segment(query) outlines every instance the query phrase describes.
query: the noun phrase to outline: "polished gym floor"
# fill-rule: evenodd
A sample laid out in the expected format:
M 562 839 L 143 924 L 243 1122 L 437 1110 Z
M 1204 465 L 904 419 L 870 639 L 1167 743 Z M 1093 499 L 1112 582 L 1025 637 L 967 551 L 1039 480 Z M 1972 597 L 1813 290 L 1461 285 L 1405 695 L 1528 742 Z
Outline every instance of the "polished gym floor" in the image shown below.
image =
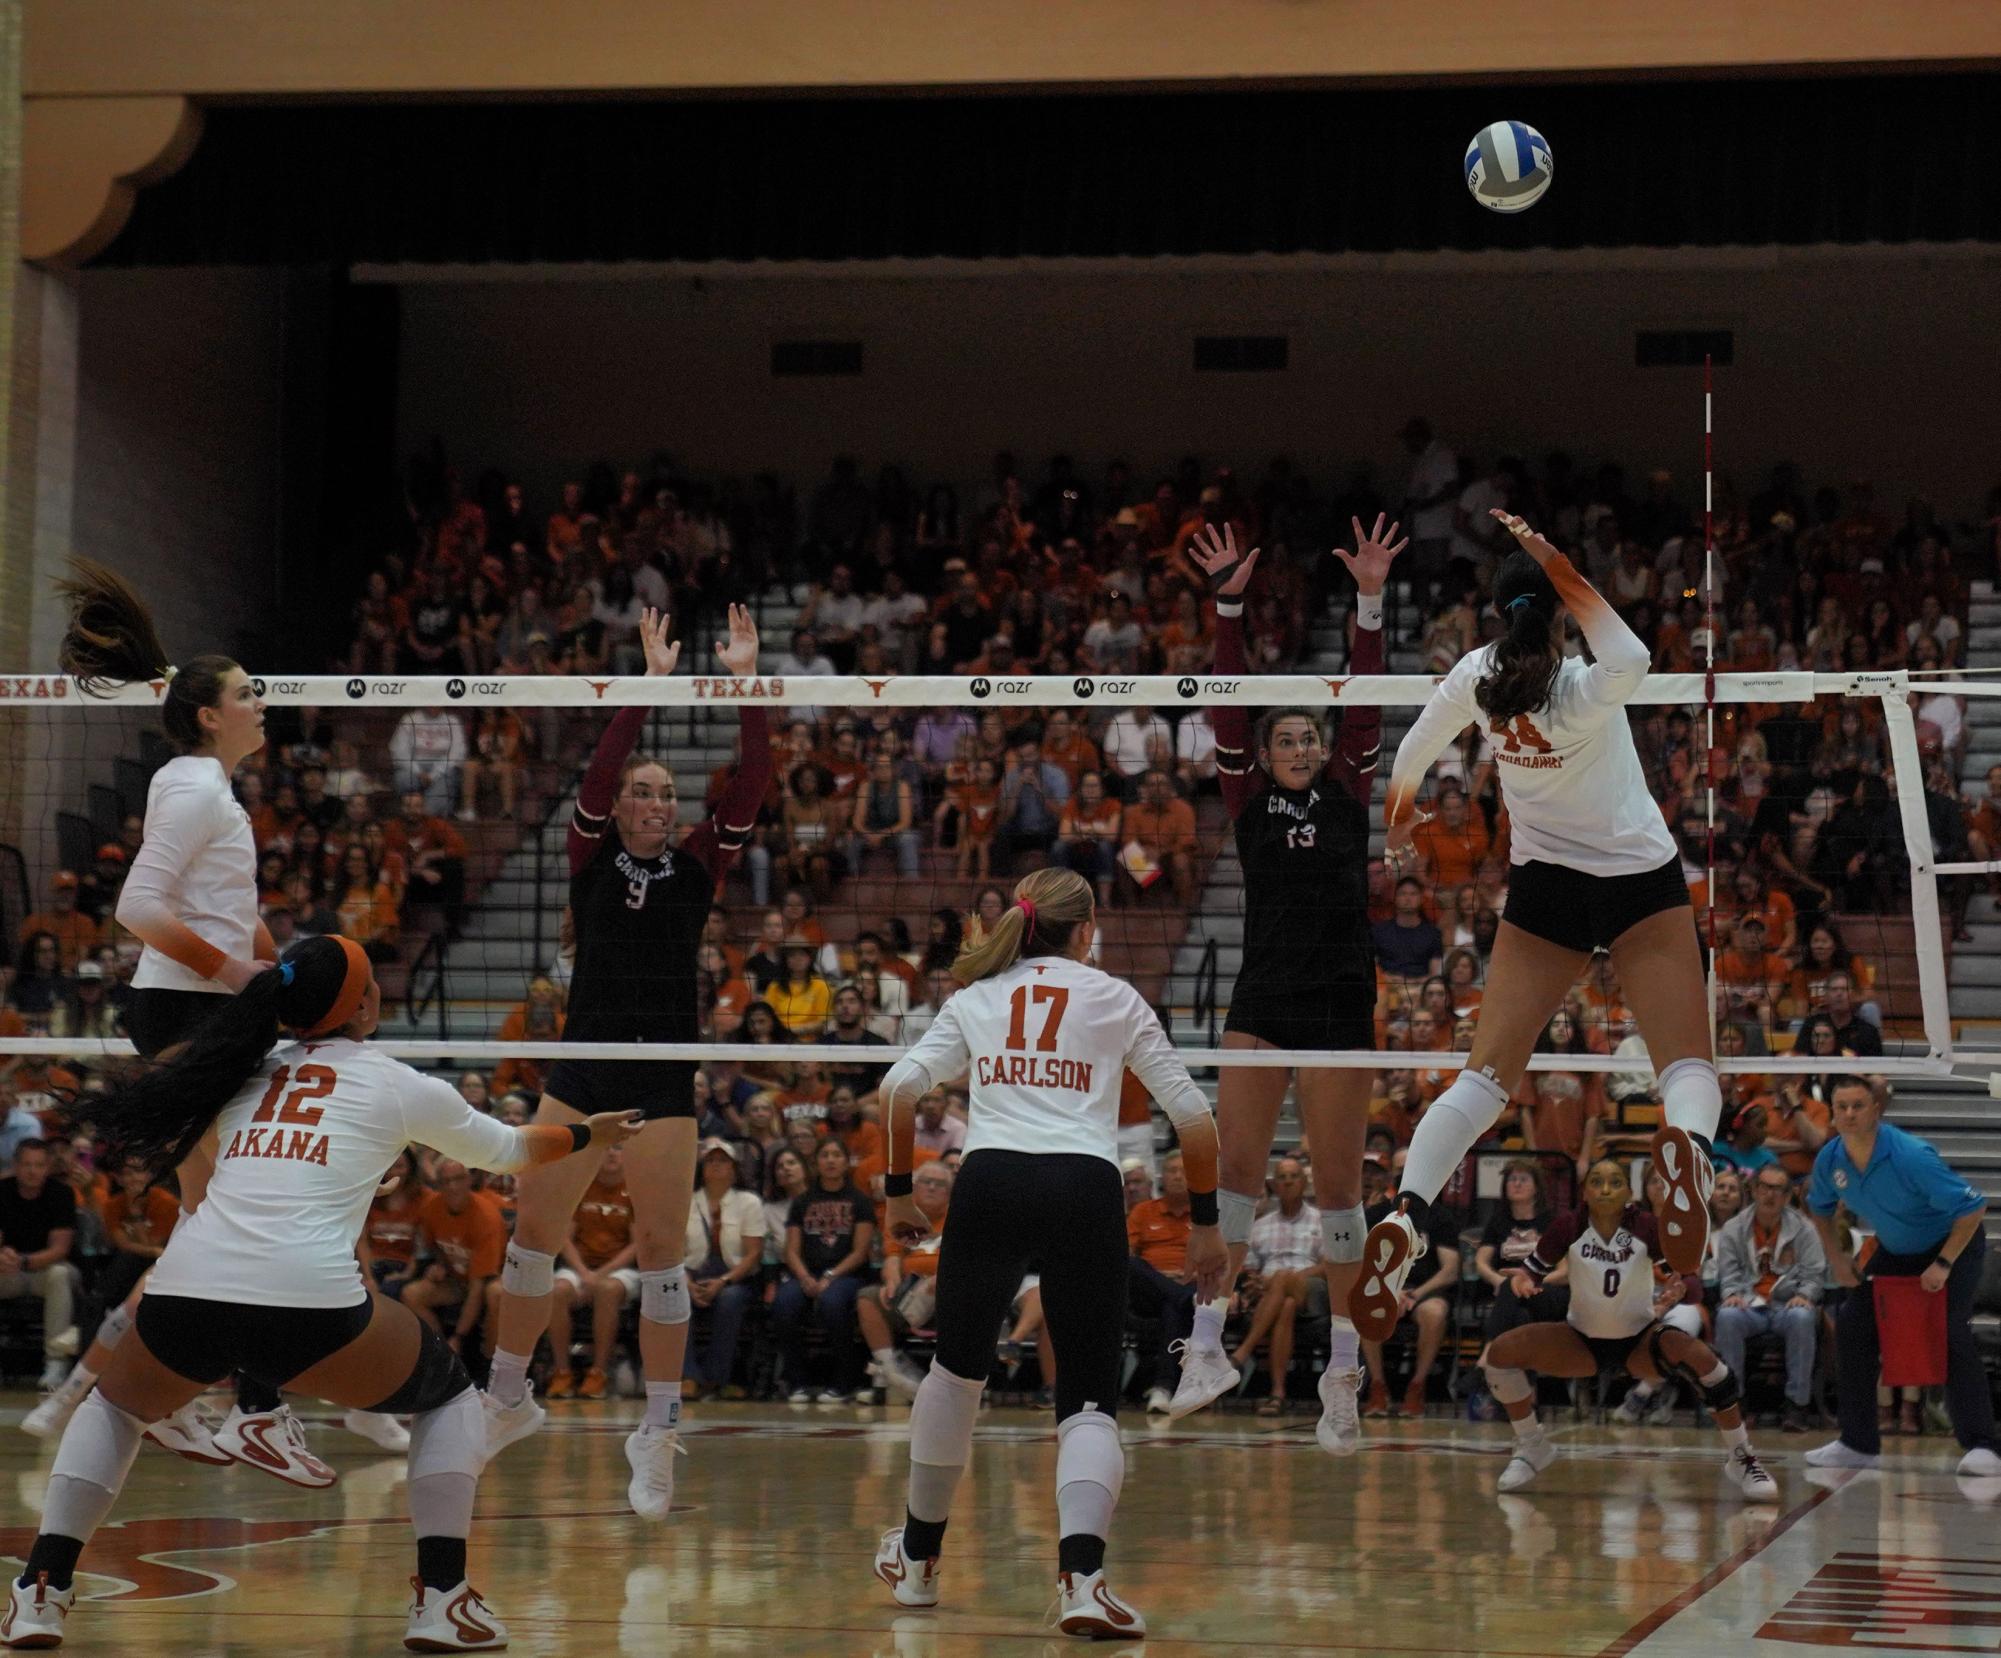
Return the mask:
M 1276 1419 L 1207 1413 L 1180 1425 L 1128 1416 L 1128 1474 L 1108 1567 L 1113 1585 L 1148 1617 L 1149 1639 L 1099 1648 L 1176 1658 L 1197 1653 L 1327 1653 L 1694 1658 L 1836 1649 L 1849 1654 L 2001 1652 L 2001 1479 L 1963 1490 L 1950 1440 L 1895 1441 L 1882 1471 L 1809 1480 L 1799 1454 L 1820 1438 L 1761 1437 L 1784 1493 L 1777 1507 L 1748 1509 L 1720 1477 L 1718 1443 L 1707 1433 L 1556 1424 L 1566 1455 L 1525 1495 L 1495 1496 L 1509 1430 L 1451 1420 L 1371 1422 L 1363 1454 L 1339 1463 L 1319 1452 L 1306 1413 Z M 989 1410 L 948 1536 L 943 1603 L 935 1613 L 900 1613 L 869 1573 L 877 1535 L 902 1517 L 904 1410 L 714 1404 L 690 1408 L 674 1519 L 648 1527 L 625 1510 L 622 1438 L 634 1404 L 556 1405 L 543 1433 L 506 1451 L 482 1481 L 471 1572 L 523 1654 L 951 1657 L 1079 1651 L 1050 1627 L 1054 1546 L 1052 1419 L 1044 1412 Z M 208 1470 L 145 1447 L 121 1503 L 86 1555 L 67 1647 L 106 1654 L 357 1654 L 399 1651 L 412 1550 L 402 1501 L 402 1467 L 309 1406 L 313 1445 L 342 1472 L 333 1490 L 302 1492 L 247 1469 Z M 11 1430 L 25 1399 L 0 1414 L 0 1554 L 26 1551 L 53 1451 Z

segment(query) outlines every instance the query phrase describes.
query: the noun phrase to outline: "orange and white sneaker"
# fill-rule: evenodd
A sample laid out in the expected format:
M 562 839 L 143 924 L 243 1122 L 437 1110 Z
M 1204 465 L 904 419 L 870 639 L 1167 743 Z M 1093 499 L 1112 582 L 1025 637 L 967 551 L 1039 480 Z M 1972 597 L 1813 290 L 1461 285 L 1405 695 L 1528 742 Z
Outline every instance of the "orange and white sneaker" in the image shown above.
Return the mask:
M 586 1373 L 578 1387 L 577 1394 L 579 1398 L 592 1401 L 605 1399 L 608 1388 L 608 1382 L 605 1372 L 592 1366 Z
M 415 1596 L 411 1606 L 404 1641 L 406 1649 L 417 1652 L 464 1652 L 502 1649 L 508 1645 L 508 1630 L 484 1603 L 479 1593 L 464 1580 L 448 1591 L 427 1589 L 417 1577 L 410 1579 Z
M 311 1489 L 327 1488 L 337 1483 L 338 1473 L 306 1447 L 302 1425 L 288 1406 L 281 1405 L 273 1411 L 246 1413 L 235 1405 L 212 1438 L 216 1448 L 226 1456 L 292 1484 Z
M 552 1372 L 545 1385 L 543 1391 L 543 1399 L 552 1401 L 573 1397 L 576 1391 L 576 1377 L 572 1371 Z
M 1426 1243 L 1409 1216 L 1397 1208 L 1372 1227 L 1364 1243 L 1361 1272 L 1349 1297 L 1349 1315 L 1363 1341 L 1386 1342 L 1395 1329 L 1401 1313 L 1400 1295 L 1413 1263 L 1425 1252 Z
M 10 1578 L 8 1605 L 4 1614 L 0 1614 L 0 1645 L 15 1649 L 41 1649 L 59 1647 L 64 1639 L 67 1617 L 75 1602 L 75 1588 L 57 1591 L 49 1587 L 46 1573 L 38 1573 L 34 1585 L 23 1586 L 17 1578 Z
M 1649 1148 L 1653 1167 L 1667 1186 L 1658 1220 L 1664 1258 L 1675 1273 L 1685 1275 L 1702 1272 L 1710 1226 L 1709 1202 L 1714 1180 L 1712 1162 L 1688 1130 L 1664 1126 L 1655 1132 Z
M 235 1459 L 218 1445 L 208 1421 L 200 1414 L 197 1404 L 191 1401 L 178 1411 L 150 1425 L 145 1434 L 146 1439 L 188 1460 L 211 1466 L 227 1466 Z
M 1059 1573 L 1061 1604 L 1057 1627 L 1065 1634 L 1093 1639 L 1142 1639 L 1146 1632 L 1143 1615 L 1107 1588 L 1102 1570 L 1088 1575 Z
M 920 1561 L 911 1559 L 903 1549 L 903 1527 L 897 1527 L 882 1535 L 873 1565 L 874 1575 L 888 1587 L 898 1605 L 911 1608 L 936 1607 L 939 1596 L 939 1561 L 935 1557 Z

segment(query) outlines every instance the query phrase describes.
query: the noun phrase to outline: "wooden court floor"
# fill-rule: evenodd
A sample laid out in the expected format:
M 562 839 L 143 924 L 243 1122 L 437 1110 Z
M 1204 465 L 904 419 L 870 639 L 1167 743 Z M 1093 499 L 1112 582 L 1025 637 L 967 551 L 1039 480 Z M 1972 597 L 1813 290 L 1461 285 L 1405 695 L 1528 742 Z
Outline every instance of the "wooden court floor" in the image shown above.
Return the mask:
M 1110 1559 L 1113 1584 L 1148 1616 L 1150 1639 L 1096 1649 L 1157 1655 L 1350 1653 L 1667 1658 L 2001 1651 L 2001 1489 L 1962 1490 L 1945 1440 L 1894 1453 L 1881 1472 L 1809 1481 L 1799 1453 L 1815 1439 L 1765 1437 L 1784 1496 L 1779 1506 L 1749 1510 L 1720 1479 L 1715 1439 L 1695 1432 L 1560 1426 L 1566 1456 L 1528 1494 L 1500 1499 L 1491 1488 L 1508 1444 L 1506 1427 L 1447 1421 L 1373 1423 L 1364 1453 L 1337 1463 L 1315 1448 L 1310 1417 L 1201 1416 L 1181 1426 L 1127 1417 L 1128 1473 Z M 1051 1417 L 1023 1410 L 988 1411 L 948 1538 L 943 1604 L 934 1614 L 899 1613 L 868 1571 L 878 1533 L 901 1518 L 904 1410 L 716 1404 L 691 1410 L 673 1521 L 649 1527 L 625 1511 L 622 1437 L 634 1405 L 559 1405 L 542 1435 L 507 1450 L 482 1481 L 471 1576 L 513 1631 L 512 1652 L 541 1655 L 948 1658 L 1085 1651 L 1049 1628 L 1054 1548 Z M 384 1457 L 311 1409 L 312 1441 L 343 1473 L 336 1489 L 303 1493 L 246 1469 L 211 1471 L 145 1447 L 120 1507 L 91 1548 L 67 1647 L 77 1653 L 319 1655 L 399 1652 L 411 1552 L 399 1459 Z M 31 1535 L 53 1451 L 11 1430 L 26 1399 L 0 1411 L 0 1553 L 19 1557 Z

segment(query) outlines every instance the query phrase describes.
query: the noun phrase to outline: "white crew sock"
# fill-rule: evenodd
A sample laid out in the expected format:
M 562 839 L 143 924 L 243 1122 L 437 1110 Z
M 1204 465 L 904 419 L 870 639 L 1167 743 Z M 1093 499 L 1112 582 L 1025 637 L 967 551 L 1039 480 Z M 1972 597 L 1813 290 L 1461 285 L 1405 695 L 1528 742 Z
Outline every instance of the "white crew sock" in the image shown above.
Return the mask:
M 1328 1368 L 1335 1370 L 1351 1370 L 1357 1368 L 1359 1356 L 1359 1338 L 1352 1321 L 1346 1316 L 1337 1314 L 1330 1317 L 1330 1355 Z
M 502 1405 L 510 1408 L 520 1404 L 526 1396 L 528 1389 L 527 1372 L 530 1355 L 511 1353 L 503 1349 L 496 1349 L 491 1362 L 487 1392 Z
M 678 1380 L 657 1382 L 650 1379 L 646 1383 L 646 1405 L 644 1424 L 672 1430 L 678 1428 L 681 1406 L 682 1382 Z
M 1222 1345 L 1222 1335 L 1229 1299 L 1223 1299 L 1197 1304 L 1190 1340 L 1192 1348 L 1219 1352 Z

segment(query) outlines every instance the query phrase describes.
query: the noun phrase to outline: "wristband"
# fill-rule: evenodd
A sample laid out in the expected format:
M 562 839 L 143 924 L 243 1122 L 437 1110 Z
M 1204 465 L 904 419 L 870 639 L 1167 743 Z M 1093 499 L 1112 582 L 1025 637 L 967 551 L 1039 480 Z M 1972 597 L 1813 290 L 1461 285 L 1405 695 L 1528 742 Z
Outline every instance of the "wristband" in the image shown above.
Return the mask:
M 913 1176 L 910 1172 L 900 1173 L 889 1173 L 884 1176 L 884 1197 L 906 1197 L 912 1195 L 913 1187 Z
M 1236 618 L 1242 615 L 1244 604 L 1241 596 L 1227 598 L 1218 598 L 1215 605 L 1216 613 L 1219 617 Z
M 568 1125 L 572 1143 L 572 1152 L 580 1152 L 586 1149 L 591 1142 L 591 1131 L 587 1122 Z
M 1367 595 L 1358 593 L 1356 602 L 1355 615 L 1358 627 L 1374 631 L 1382 629 L 1383 624 L 1383 600 L 1381 594 Z
M 1191 1190 L 1189 1194 L 1191 1219 L 1193 1224 L 1212 1227 L 1218 1225 L 1219 1219 L 1217 1193 L 1213 1190 L 1204 1192 Z

